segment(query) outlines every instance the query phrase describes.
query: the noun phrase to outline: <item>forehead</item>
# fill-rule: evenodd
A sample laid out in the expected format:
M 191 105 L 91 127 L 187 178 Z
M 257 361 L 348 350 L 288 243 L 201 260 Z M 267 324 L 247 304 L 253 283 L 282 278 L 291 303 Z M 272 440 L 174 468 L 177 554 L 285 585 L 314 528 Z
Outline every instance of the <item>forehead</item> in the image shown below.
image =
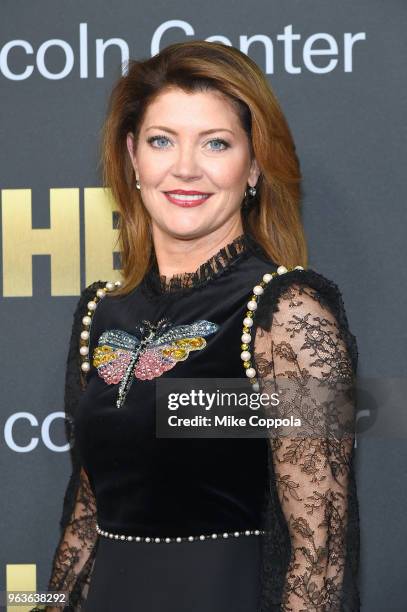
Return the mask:
M 192 129 L 203 129 L 207 126 L 210 130 L 216 120 L 218 128 L 224 127 L 239 129 L 240 125 L 238 115 L 231 101 L 219 91 L 209 91 L 189 93 L 175 87 L 164 89 L 147 107 L 143 123 L 144 128 L 156 123 L 177 129 L 187 128 Z

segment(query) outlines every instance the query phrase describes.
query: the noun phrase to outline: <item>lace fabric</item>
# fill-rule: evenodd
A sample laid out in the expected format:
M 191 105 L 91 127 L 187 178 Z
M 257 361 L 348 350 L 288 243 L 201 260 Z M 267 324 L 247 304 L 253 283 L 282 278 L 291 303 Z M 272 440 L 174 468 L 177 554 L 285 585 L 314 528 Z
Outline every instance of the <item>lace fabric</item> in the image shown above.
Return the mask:
M 61 536 L 54 556 L 51 576 L 48 586 L 48 591 L 67 591 L 70 595 L 70 606 L 63 608 L 68 610 L 74 609 L 80 611 L 86 599 L 89 587 L 91 572 L 97 547 L 96 520 L 96 502 L 85 471 L 81 469 L 77 494 L 74 508 L 67 525 Z M 46 611 L 61 610 L 57 608 L 47 607 Z
M 150 268 L 146 274 L 141 284 L 142 290 L 147 297 L 157 297 L 174 296 L 179 297 L 188 293 L 192 290 L 202 287 L 216 279 L 222 275 L 232 271 L 237 263 L 249 255 L 251 252 L 262 253 L 262 250 L 253 238 L 248 232 L 244 232 L 212 256 L 202 264 L 193 272 L 184 272 L 168 277 L 159 273 L 157 262 L 154 258 Z
M 354 383 L 357 363 L 356 340 L 349 330 L 341 295 L 336 285 L 315 272 L 310 270 L 290 273 L 276 278 L 265 289 L 256 312 L 253 356 L 261 391 L 269 394 L 280 391 L 278 407 L 267 406 L 266 414 L 275 418 L 295 417 L 301 420 L 301 427 L 283 427 L 277 435 L 273 429 L 269 437 L 269 490 L 263 521 L 268 532 L 263 541 L 262 597 L 261 612 L 272 611 L 297 612 L 304 611 L 321 612 L 358 611 L 360 607 L 357 579 L 359 556 L 359 525 L 358 504 L 353 466 L 355 419 Z

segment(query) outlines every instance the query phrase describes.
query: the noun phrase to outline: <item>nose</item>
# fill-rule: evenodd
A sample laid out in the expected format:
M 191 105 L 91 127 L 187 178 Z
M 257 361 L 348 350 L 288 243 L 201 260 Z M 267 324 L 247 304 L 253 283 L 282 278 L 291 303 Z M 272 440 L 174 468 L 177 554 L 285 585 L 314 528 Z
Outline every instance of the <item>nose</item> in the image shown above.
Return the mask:
M 197 157 L 192 144 L 188 145 L 179 146 L 176 152 L 176 157 L 173 165 L 172 172 L 175 177 L 185 180 L 192 180 L 200 178 L 202 174 Z

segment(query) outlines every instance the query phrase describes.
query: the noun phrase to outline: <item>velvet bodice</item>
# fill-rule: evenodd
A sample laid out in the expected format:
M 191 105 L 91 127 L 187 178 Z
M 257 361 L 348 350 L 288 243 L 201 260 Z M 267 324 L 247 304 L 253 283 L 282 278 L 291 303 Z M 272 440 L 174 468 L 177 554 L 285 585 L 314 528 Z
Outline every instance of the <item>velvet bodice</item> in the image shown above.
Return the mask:
M 102 378 L 94 360 L 90 359 L 91 367 L 87 375 L 87 386 L 81 397 L 75 420 L 76 443 L 96 500 L 98 523 L 102 529 L 127 535 L 174 536 L 260 528 L 268 475 L 267 460 L 267 440 L 262 438 L 164 438 L 156 436 L 156 377 L 151 379 L 134 378 L 123 405 L 118 409 L 116 405 L 119 384 L 109 384 Z M 158 376 L 182 378 L 246 378 L 241 358 L 242 323 L 253 286 L 260 282 L 264 273 L 274 271 L 277 267 L 245 233 L 201 265 L 197 272 L 167 279 L 159 275 L 154 264 L 142 283 L 126 296 L 109 296 L 100 301 L 93 315 L 89 344 L 90 356 L 94 352 L 103 333 L 109 330 L 118 330 L 134 336 L 143 320 L 155 324 L 164 318 L 173 326 L 190 325 L 200 321 L 216 323 L 216 331 L 207 335 L 204 349 L 191 351 L 187 358 Z

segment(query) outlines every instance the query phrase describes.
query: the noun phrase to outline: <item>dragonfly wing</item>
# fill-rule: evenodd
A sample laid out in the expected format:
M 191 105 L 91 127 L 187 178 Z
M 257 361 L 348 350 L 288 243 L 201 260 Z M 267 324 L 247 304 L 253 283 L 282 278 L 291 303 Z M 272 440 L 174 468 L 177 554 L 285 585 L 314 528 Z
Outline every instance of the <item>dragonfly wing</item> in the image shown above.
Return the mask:
M 97 368 L 98 374 L 107 384 L 118 384 L 122 379 L 131 360 L 133 352 L 121 349 L 114 349 L 107 345 L 102 345 L 95 348 L 93 354 L 93 365 Z
M 120 349 L 125 349 L 133 351 L 140 345 L 140 341 L 137 337 L 126 332 L 118 329 L 114 329 L 112 330 L 108 330 L 102 333 L 98 341 L 99 346 L 103 345 L 107 345 L 113 348 Z
M 166 355 L 162 349 L 166 347 L 152 347 L 143 350 L 139 357 L 134 369 L 134 376 L 139 379 L 144 380 L 148 379 L 149 380 L 160 376 L 165 372 L 173 368 L 177 362 L 170 354 Z
M 135 366 L 134 373 L 137 378 L 144 379 L 152 379 L 157 377 L 171 369 L 180 361 L 184 361 L 188 358 L 190 351 L 201 350 L 206 346 L 206 340 L 199 336 L 190 338 L 182 338 L 178 339 L 173 342 L 158 346 L 152 346 L 144 350 Z
M 186 338 L 190 338 L 198 336 L 206 336 L 216 332 L 219 328 L 218 324 L 205 320 L 200 320 L 191 324 L 175 326 L 154 340 L 151 344 L 154 346 L 160 346 L 164 344 L 171 343 L 177 339 Z
M 140 344 L 140 340 L 136 337 L 124 331 L 116 329 L 104 331 L 99 338 L 98 345 L 94 350 L 93 355 L 93 365 L 97 368 L 99 376 L 108 384 L 117 384 L 122 380 L 128 366 L 134 353 L 138 348 Z

